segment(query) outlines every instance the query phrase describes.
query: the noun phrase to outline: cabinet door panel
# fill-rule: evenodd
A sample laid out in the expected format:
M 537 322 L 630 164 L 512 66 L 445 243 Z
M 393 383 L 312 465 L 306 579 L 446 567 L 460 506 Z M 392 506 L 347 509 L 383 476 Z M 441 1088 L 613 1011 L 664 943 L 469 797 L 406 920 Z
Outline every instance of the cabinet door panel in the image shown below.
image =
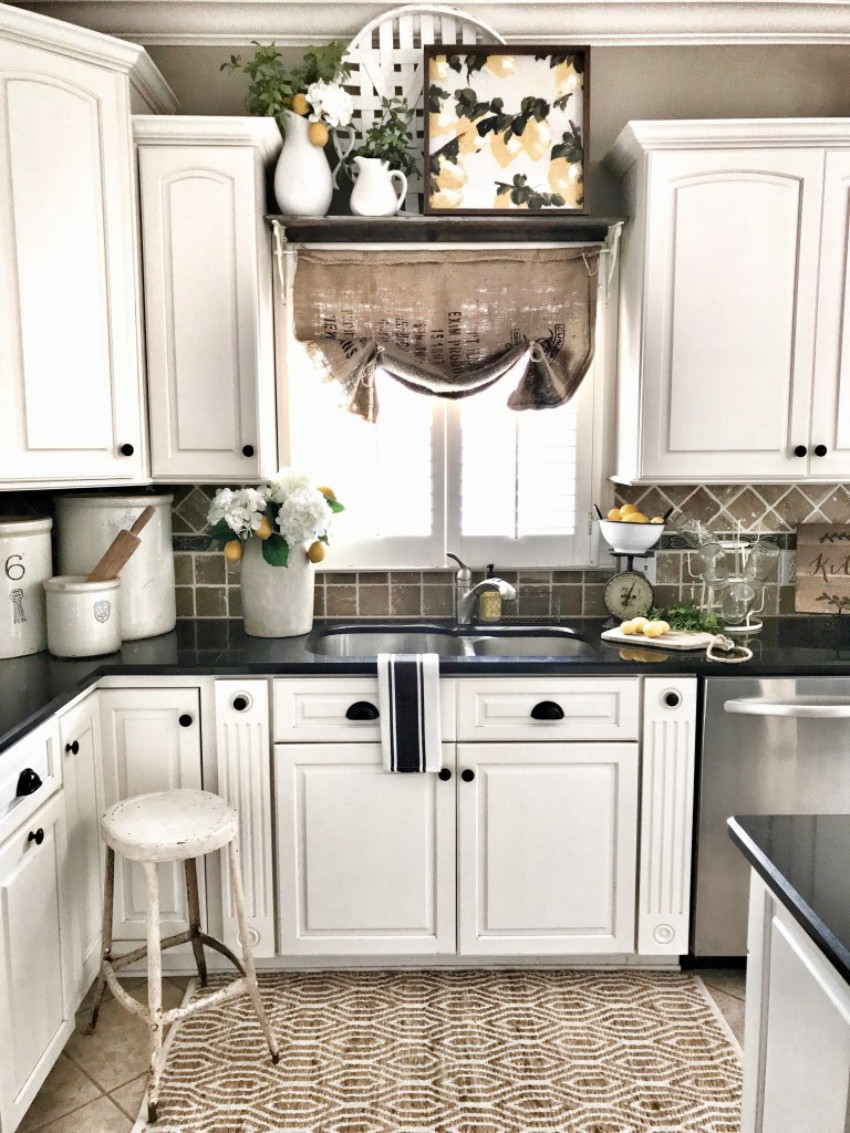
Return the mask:
M 63 796 L 60 792 L 0 847 L 0 1004 L 0 1050 L 0 1123 L 4 1130 L 16 1128 L 74 1028 L 74 1012 L 70 994 L 68 930 L 64 865 L 66 850 Z M 44 836 L 40 845 L 29 839 L 29 833 L 41 829 Z
M 793 456 L 794 446 L 807 444 L 813 360 L 820 203 L 823 157 L 815 151 L 718 150 L 653 154 L 650 169 L 651 198 L 647 244 L 644 378 L 645 382 L 643 476 L 687 479 L 774 477 L 806 474 L 807 462 Z
M 200 711 L 197 689 L 112 689 L 100 691 L 104 792 L 104 805 L 108 807 L 118 800 L 145 793 L 181 788 L 201 789 Z M 113 933 L 115 940 L 144 940 L 146 935 L 146 889 L 143 869 L 140 864 L 117 857 Z M 161 926 L 163 936 L 184 930 L 187 922 L 184 871 L 182 862 L 159 866 Z M 202 910 L 205 906 L 204 865 L 199 862 Z M 192 717 L 192 726 L 184 727 L 178 723 L 182 714 Z
M 396 774 L 384 772 L 378 744 L 280 744 L 275 747 L 280 883 L 281 952 L 297 954 L 387 954 L 455 952 L 455 783 L 442 781 L 436 774 Z M 443 745 L 444 766 L 453 768 L 453 747 Z
M 479 744 L 458 746 L 458 769 L 475 771 L 474 781 L 459 783 L 460 951 L 464 954 L 556 954 L 633 951 L 634 939 L 638 748 L 636 744 L 575 744 Z
M 814 394 L 812 415 L 810 471 L 813 475 L 838 480 L 850 479 L 850 151 L 827 153 L 824 192 L 821 261 L 818 297 L 818 315 Z M 826 445 L 827 454 L 819 458 L 814 451 L 817 445 Z
M 0 182 L 0 368 L 6 377 L 0 387 L 0 478 L 10 480 L 132 479 L 143 474 L 133 223 L 134 206 L 125 77 L 107 70 L 19 44 L 0 43 L 0 167 L 6 171 Z M 135 448 L 132 457 L 121 456 L 119 446 L 129 443 Z

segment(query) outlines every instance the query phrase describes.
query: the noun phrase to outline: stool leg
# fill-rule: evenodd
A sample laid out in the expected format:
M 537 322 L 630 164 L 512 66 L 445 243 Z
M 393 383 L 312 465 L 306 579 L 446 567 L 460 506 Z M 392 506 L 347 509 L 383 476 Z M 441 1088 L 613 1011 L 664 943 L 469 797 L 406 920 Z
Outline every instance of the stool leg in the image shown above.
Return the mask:
M 157 1119 L 157 1106 L 161 1073 L 162 1027 L 162 978 L 159 913 L 159 893 L 157 863 L 143 862 L 147 882 L 148 1014 L 150 1063 L 148 1079 L 148 1123 L 154 1123 Z
M 186 879 L 191 941 L 201 986 L 206 988 L 208 980 L 203 944 L 200 938 L 200 909 L 197 870 L 197 864 L 194 858 L 185 859 L 185 873 Z
M 245 909 L 245 900 L 239 858 L 238 836 L 233 838 L 228 847 L 230 874 L 240 939 L 242 943 L 243 963 L 248 983 L 248 991 L 274 1063 L 278 1063 L 280 1056 L 278 1043 L 273 1033 L 259 993 Z
M 106 966 L 111 960 L 115 862 L 115 852 L 110 846 L 106 850 L 103 905 L 102 936 L 102 958 L 93 1001 L 91 1018 L 87 1033 L 94 1034 L 106 984 Z

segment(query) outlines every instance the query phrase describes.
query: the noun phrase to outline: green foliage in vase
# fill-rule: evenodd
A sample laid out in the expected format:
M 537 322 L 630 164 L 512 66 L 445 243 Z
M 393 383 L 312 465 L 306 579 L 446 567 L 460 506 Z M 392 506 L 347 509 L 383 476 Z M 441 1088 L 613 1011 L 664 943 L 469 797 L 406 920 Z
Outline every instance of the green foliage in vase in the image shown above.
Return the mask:
M 348 45 L 335 41 L 326 45 L 308 47 L 300 64 L 294 67 L 286 67 L 276 44 L 264 45 L 254 41 L 256 50 L 252 56 L 232 55 L 230 60 L 221 65 L 220 70 L 246 74 L 250 80 L 248 91 L 248 109 L 250 114 L 257 116 L 274 116 L 281 124 L 284 111 L 290 108 L 293 95 L 305 92 L 312 83 L 320 81 L 329 82 L 344 82 L 350 74 L 350 65 L 342 60 Z
M 379 159 L 386 162 L 390 169 L 400 170 L 408 177 L 418 172 L 418 164 L 413 152 L 414 140 L 411 125 L 414 112 L 403 97 L 382 97 L 381 102 L 381 115 L 362 136 L 362 143 L 352 151 L 351 158 L 358 156 Z

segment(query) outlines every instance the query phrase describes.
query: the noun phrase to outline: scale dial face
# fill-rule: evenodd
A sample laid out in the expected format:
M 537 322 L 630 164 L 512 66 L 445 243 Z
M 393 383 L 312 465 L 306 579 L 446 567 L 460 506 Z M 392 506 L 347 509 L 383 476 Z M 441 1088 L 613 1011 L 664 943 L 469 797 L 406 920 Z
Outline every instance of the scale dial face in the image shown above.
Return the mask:
M 651 584 L 643 574 L 633 571 L 626 571 L 609 578 L 604 590 L 603 599 L 606 609 L 614 616 L 624 620 L 647 615 L 653 606 L 654 592 Z

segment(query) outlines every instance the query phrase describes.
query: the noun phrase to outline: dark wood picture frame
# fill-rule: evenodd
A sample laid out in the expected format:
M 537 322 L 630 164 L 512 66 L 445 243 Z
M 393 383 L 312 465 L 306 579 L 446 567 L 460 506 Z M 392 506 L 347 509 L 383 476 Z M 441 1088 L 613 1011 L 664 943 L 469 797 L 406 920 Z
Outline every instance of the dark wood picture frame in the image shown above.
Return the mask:
M 493 216 L 507 217 L 517 213 L 523 218 L 587 215 L 587 185 L 586 180 L 590 111 L 590 47 L 567 45 L 527 45 L 513 46 L 509 44 L 459 45 L 429 45 L 424 48 L 424 161 L 424 215 L 429 216 Z M 433 133 L 431 123 L 432 60 L 436 57 L 473 57 L 486 60 L 475 69 L 482 70 L 488 56 L 581 56 L 582 94 L 581 121 L 577 122 L 581 155 L 581 183 L 583 188 L 581 206 L 543 204 L 536 207 L 489 207 L 447 207 L 433 204 L 442 191 L 433 187 L 431 161 L 447 143 L 431 152 Z M 495 114 L 489 109 L 486 113 L 473 119 L 479 136 L 478 123 Z M 510 183 L 517 174 L 507 165 L 505 169 L 506 183 Z M 534 196 L 545 196 L 553 194 L 537 192 L 536 186 L 528 186 Z M 458 156 L 450 160 L 463 168 L 463 163 Z M 513 114 L 513 108 L 506 105 L 504 114 Z M 495 136 L 499 132 L 492 128 L 486 132 Z M 496 196 L 511 195 L 504 190 Z M 570 162 L 571 168 L 579 163 Z M 526 91 L 525 96 L 534 94 Z

